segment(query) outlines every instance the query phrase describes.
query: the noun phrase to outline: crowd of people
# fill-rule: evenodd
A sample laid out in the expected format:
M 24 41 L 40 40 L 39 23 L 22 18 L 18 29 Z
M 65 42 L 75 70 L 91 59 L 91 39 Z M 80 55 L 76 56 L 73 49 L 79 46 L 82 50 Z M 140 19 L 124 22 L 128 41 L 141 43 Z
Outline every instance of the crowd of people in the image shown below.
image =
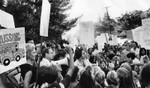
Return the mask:
M 0 83 L 6 86 L 2 88 L 59 88 L 150 88 L 150 76 L 149 78 L 150 71 L 150 67 L 148 50 L 140 46 L 137 42 L 133 41 L 129 42 L 127 41 L 122 45 L 118 45 L 112 46 L 108 44 L 105 43 L 104 47 L 100 53 L 97 48 L 98 48 L 96 43 L 93 47 L 88 48 L 83 45 L 78 45 L 75 50 L 68 45 L 70 44 L 66 41 L 62 41 L 58 44 L 53 41 L 44 42 L 40 44 L 34 44 L 34 43 L 33 39 L 29 37 L 30 38 L 26 38 L 26 55 L 27 63 L 22 65 L 17 68 L 21 75 L 20 79 L 21 79 L 19 84 L 17 81 L 18 85 L 15 83 L 6 82 L 9 80 L 0 81 Z M 1 79 L 5 79 L 5 78 L 4 74 L 1 74 Z

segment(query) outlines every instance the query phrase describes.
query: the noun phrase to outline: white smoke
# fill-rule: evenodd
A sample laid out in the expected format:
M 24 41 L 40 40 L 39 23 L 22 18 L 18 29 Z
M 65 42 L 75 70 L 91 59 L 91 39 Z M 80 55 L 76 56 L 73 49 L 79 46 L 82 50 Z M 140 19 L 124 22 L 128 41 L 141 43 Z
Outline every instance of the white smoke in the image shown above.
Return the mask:
M 79 32 L 79 26 L 77 24 L 77 26 L 68 31 L 63 33 L 62 38 L 63 39 L 67 40 L 72 48 L 75 49 L 76 45 L 78 45 L 78 38 L 79 34 L 78 36 Z

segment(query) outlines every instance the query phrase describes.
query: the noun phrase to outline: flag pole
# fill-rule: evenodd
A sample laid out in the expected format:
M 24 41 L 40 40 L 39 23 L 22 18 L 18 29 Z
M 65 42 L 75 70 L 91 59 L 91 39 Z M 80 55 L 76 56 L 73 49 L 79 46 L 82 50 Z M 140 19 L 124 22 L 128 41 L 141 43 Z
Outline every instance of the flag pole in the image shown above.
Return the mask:
M 38 87 L 37 86 L 38 76 L 38 69 L 40 66 L 40 62 L 42 59 L 42 49 L 43 37 L 41 35 L 40 40 L 40 54 L 38 56 L 38 62 L 37 63 L 38 67 L 37 65 L 36 76 L 35 84 L 34 88 Z
M 106 33 L 105 32 L 105 36 L 107 44 L 108 44 L 108 41 Z
M 42 50 L 43 36 L 46 37 L 48 37 L 48 32 L 50 17 L 51 5 L 48 0 L 42 0 L 42 8 L 41 12 L 40 27 L 40 37 L 41 35 L 40 40 L 40 55 L 38 59 L 40 60 L 37 62 L 38 65 L 36 73 L 36 77 L 35 84 L 34 88 L 37 86 L 38 76 L 38 68 L 40 67 L 40 63 L 42 56 Z

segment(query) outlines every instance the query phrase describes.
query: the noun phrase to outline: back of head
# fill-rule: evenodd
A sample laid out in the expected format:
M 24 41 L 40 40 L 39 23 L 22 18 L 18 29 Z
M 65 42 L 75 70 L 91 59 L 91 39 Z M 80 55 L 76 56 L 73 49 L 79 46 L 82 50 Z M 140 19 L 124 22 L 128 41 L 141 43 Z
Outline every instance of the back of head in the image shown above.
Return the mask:
M 117 73 L 114 71 L 109 71 L 107 75 L 107 78 L 106 79 L 108 84 L 111 85 L 118 86 L 119 84 L 119 79 Z
M 111 54 L 107 55 L 108 59 L 111 60 L 112 60 L 115 55 L 113 53 L 109 53 Z
M 30 43 L 32 41 L 33 44 L 33 38 L 28 36 L 26 38 L 26 43 Z
M 130 75 L 130 73 L 126 68 L 122 67 L 118 68 L 120 69 L 117 69 L 117 73 L 120 80 L 120 88 L 135 88 L 134 84 L 133 83 L 133 79 Z
M 123 63 L 122 65 L 121 63 L 121 67 L 123 67 L 127 69 L 130 73 L 131 76 L 132 74 L 132 70 L 131 66 L 127 63 Z
M 58 76 L 58 74 L 57 67 L 56 67 L 53 65 L 49 67 L 44 66 L 40 67 L 39 66 L 38 73 L 38 79 L 37 83 L 40 87 L 43 83 L 46 83 L 51 84 L 55 82 Z
M 42 58 L 45 58 L 46 53 L 50 53 L 49 52 L 50 47 L 47 47 L 43 49 L 42 52 Z
M 76 49 L 75 52 L 75 57 L 76 59 L 80 59 L 81 56 L 82 58 L 82 50 L 84 49 L 80 48 L 78 49 Z
M 141 81 L 142 84 L 146 87 L 150 85 L 150 76 L 149 78 L 150 70 L 150 63 L 148 63 L 144 65 L 141 71 L 140 77 Z
M 81 87 L 82 88 L 93 88 L 95 83 L 92 77 L 92 75 L 91 71 L 87 70 L 85 70 L 82 74 L 80 79 L 79 84 Z
M 127 54 L 127 58 L 132 58 L 130 59 L 134 60 L 136 56 L 134 52 L 131 52 Z
M 75 65 L 73 73 L 71 77 L 71 82 L 73 82 L 77 79 L 78 71 L 79 73 L 79 68 L 76 66 Z
M 95 81 L 103 87 L 104 87 L 105 75 L 104 71 L 100 70 L 96 72 L 95 75 Z

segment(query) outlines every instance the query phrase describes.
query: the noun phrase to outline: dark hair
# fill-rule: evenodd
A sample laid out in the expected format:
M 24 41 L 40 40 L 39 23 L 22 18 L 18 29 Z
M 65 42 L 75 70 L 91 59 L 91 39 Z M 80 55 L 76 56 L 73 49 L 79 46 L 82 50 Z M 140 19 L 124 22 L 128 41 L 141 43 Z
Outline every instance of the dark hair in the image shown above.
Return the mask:
M 81 48 L 78 49 L 78 47 L 75 51 L 75 57 L 76 59 L 80 59 L 82 57 L 82 53 L 83 49 Z
M 121 68 L 117 69 L 117 73 L 120 80 L 120 84 L 119 88 L 135 88 L 135 83 L 134 85 L 133 78 L 129 75 L 131 75 L 129 71 L 125 68 L 123 67 L 119 67 Z
M 94 48 L 89 48 L 88 51 L 89 55 L 92 55 L 93 49 Z
M 131 41 L 131 43 L 135 43 L 136 47 L 138 47 L 138 43 L 135 41 Z
M 71 82 L 74 82 L 76 79 L 78 74 L 79 68 L 76 66 L 75 65 L 73 73 L 71 77 Z
M 112 60 L 115 55 L 112 53 L 111 53 L 108 55 L 106 56 L 110 59 L 108 60 Z
M 81 87 L 82 88 L 93 88 L 95 84 L 95 83 L 91 76 L 91 71 L 90 70 L 86 70 L 86 72 L 85 70 L 81 76 L 79 83 L 79 84 Z
M 61 48 L 66 48 L 62 45 L 65 44 L 69 44 L 69 42 L 63 39 L 64 40 L 61 40 L 59 44 L 60 44 Z
M 68 71 L 69 66 L 67 65 L 61 65 L 61 69 L 62 69 L 61 73 L 63 77 L 65 77 Z
M 66 54 L 66 51 L 64 50 L 59 50 L 61 51 L 57 51 L 59 52 L 55 55 L 53 60 L 59 60 L 60 57 L 63 57 L 64 58 Z
M 92 55 L 91 57 L 90 55 L 89 61 L 92 63 L 96 63 L 97 57 Z
M 43 49 L 42 52 L 42 58 L 44 58 L 47 52 L 48 54 L 49 52 L 50 47 L 47 47 Z
M 142 80 L 140 80 L 142 84 L 146 87 L 150 84 L 150 76 L 149 78 L 150 70 L 150 63 L 148 63 L 144 65 L 142 71 L 141 69 L 140 79 Z
M 132 58 L 130 59 L 134 60 L 136 56 L 135 53 L 131 52 L 127 54 L 127 58 Z
M 146 51 L 147 52 L 145 48 L 140 48 L 139 55 L 141 56 L 146 55 Z M 142 52 L 144 49 L 145 53 L 143 54 Z
M 138 44 L 135 40 L 134 42 L 136 46 L 137 48 L 138 46 Z
M 56 67 L 52 65 L 53 66 L 47 67 L 48 66 L 43 66 L 38 68 L 38 79 L 37 83 L 40 87 L 43 83 L 48 82 L 46 83 L 50 84 L 54 83 L 54 80 L 55 82 L 58 76 L 58 74 L 57 67 Z
M 33 38 L 29 36 L 26 36 L 26 43 L 30 42 L 29 41 L 33 40 Z

